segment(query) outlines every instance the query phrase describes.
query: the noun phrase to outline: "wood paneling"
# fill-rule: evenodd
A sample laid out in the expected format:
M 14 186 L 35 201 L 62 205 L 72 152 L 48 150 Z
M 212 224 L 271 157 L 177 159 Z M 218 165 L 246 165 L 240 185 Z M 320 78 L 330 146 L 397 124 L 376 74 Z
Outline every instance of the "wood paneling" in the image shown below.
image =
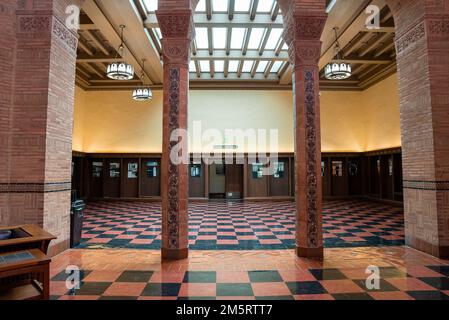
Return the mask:
M 290 174 L 289 165 L 289 159 L 287 158 L 282 158 L 277 161 L 283 164 L 284 172 L 278 177 L 274 177 L 273 175 L 268 177 L 269 181 L 269 196 L 278 197 L 285 197 L 289 196 L 289 178 Z
M 103 196 L 103 187 L 104 165 L 104 159 L 100 158 L 93 158 L 89 163 L 89 168 L 88 172 L 90 184 L 89 189 L 89 193 L 90 197 L 95 198 L 102 198 Z M 103 166 L 103 170 L 99 171 L 97 171 L 94 175 L 94 165 L 100 164 L 100 162 Z
M 130 165 L 136 165 L 136 163 L 139 169 L 139 159 L 135 158 L 131 158 L 129 159 L 123 159 L 122 180 L 123 184 L 122 191 L 122 196 L 125 198 L 137 198 L 139 195 L 139 175 L 138 173 L 136 179 L 128 175 L 128 170 Z
M 236 199 L 243 198 L 243 178 L 244 170 L 243 165 L 231 164 L 233 165 L 226 165 L 226 180 L 225 184 L 226 192 L 226 197 Z
M 368 153 L 322 154 L 322 160 L 325 164 L 323 180 L 323 198 L 361 196 L 379 199 L 401 201 L 403 197 L 402 186 L 402 161 L 400 149 L 393 149 Z M 160 168 L 158 168 L 157 177 L 148 177 L 147 166 L 148 162 L 157 162 L 160 166 L 160 155 L 154 154 L 95 154 L 91 155 L 74 155 L 74 173 L 72 185 L 78 192 L 78 197 L 95 198 L 109 197 L 114 198 L 160 198 Z M 263 176 L 257 179 L 253 177 L 252 164 L 240 165 L 225 165 L 225 189 L 226 193 L 242 194 L 242 198 L 253 199 L 266 199 L 278 197 L 295 197 L 294 180 L 293 154 L 282 154 L 279 158 L 284 164 L 284 177 L 277 179 L 270 176 Z M 201 177 L 189 177 L 190 197 L 205 199 L 209 198 L 209 165 L 201 164 Z M 109 177 L 110 163 L 114 162 L 121 163 L 121 177 L 118 181 Z M 138 163 L 138 179 L 127 178 L 128 166 L 130 162 Z M 334 176 L 332 170 L 332 161 L 341 161 L 342 169 L 342 177 Z M 93 162 L 103 163 L 103 169 L 100 177 L 93 177 Z M 352 163 L 358 168 L 355 175 L 350 174 L 350 167 Z M 390 158 L 393 165 L 393 175 L 390 175 L 390 163 Z
M 108 198 L 120 198 L 121 176 L 121 159 L 105 159 L 104 163 L 103 178 L 103 197 Z M 116 175 L 118 171 L 118 176 Z
M 247 191 L 247 195 L 249 198 L 266 197 L 268 196 L 268 177 L 266 176 L 265 175 L 259 178 L 254 178 L 253 175 L 253 166 L 252 164 L 248 164 L 247 177 L 247 185 L 248 189 Z
M 191 166 L 189 166 L 189 196 L 193 198 L 206 198 L 206 174 L 207 166 L 204 164 L 198 164 L 200 167 L 200 176 L 198 176 L 192 177 Z M 193 166 L 197 166 L 196 164 Z
M 160 197 L 161 193 L 161 177 L 160 173 L 161 167 L 159 158 L 142 158 L 140 168 L 140 197 Z

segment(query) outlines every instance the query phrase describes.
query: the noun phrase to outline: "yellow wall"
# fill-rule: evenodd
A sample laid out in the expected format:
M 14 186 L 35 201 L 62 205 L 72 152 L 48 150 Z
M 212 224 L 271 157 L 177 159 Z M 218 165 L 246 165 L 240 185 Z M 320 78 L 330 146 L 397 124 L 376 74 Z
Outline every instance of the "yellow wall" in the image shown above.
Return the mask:
M 155 91 L 153 101 L 146 103 L 133 102 L 128 91 L 84 91 L 76 89 L 74 135 L 73 150 L 92 153 L 113 152 L 161 153 L 162 127 L 162 91 Z M 323 152 L 360 152 L 400 146 L 399 107 L 396 76 L 393 76 L 367 90 L 360 92 L 323 91 L 321 95 L 321 112 L 322 148 Z M 290 91 L 214 90 L 192 90 L 190 94 L 189 111 L 189 128 L 192 129 L 194 121 L 201 121 L 202 129 L 216 128 L 223 134 L 225 129 L 278 129 L 279 139 L 279 152 L 294 152 L 292 95 Z M 191 139 L 189 148 L 191 152 L 212 151 L 204 145 L 197 145 Z M 242 147 L 239 151 L 251 152 L 264 150 L 255 150 L 247 146 Z M 222 143 L 229 143 L 226 138 Z

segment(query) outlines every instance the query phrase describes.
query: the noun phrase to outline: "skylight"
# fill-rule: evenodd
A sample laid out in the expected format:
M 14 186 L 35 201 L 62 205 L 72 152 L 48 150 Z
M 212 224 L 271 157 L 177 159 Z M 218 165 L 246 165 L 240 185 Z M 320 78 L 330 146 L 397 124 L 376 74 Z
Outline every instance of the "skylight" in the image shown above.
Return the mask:
M 213 28 L 213 45 L 215 49 L 224 49 L 226 46 L 227 32 L 227 28 Z
M 218 72 L 224 72 L 224 61 L 222 60 L 216 60 L 215 63 L 215 71 Z
M 270 12 L 273 7 L 274 0 L 259 0 L 258 6 L 257 8 L 257 12 L 260 13 L 265 13 Z
M 231 60 L 230 62 L 229 60 L 229 64 L 228 68 L 229 72 L 237 72 L 239 64 L 239 61 L 235 60 Z
M 158 38 L 161 39 L 162 39 L 162 35 L 160 29 L 161 28 L 154 28 L 154 32 L 155 31 Z
M 206 0 L 200 0 L 197 5 L 196 10 L 196 12 L 205 12 L 206 10 Z
M 242 72 L 250 72 L 252 68 L 254 61 L 252 60 L 245 60 L 243 64 Z
M 200 65 L 201 72 L 210 72 L 210 62 L 206 60 L 199 61 Z
M 192 72 L 196 72 L 196 66 L 194 61 L 192 61 L 194 60 L 190 61 L 189 67 L 189 71 Z
M 283 63 L 282 61 L 276 61 L 273 65 L 272 70 L 271 68 L 271 73 L 277 73 L 280 69 Z
M 228 0 L 212 0 L 212 10 L 215 12 L 227 12 L 228 10 Z
M 235 1 L 235 6 L 234 10 L 237 12 L 248 12 L 250 9 L 251 0 L 239 0 Z
M 196 38 L 197 48 L 200 49 L 206 49 L 209 47 L 208 36 L 208 32 L 207 28 L 196 28 Z
M 245 35 L 246 28 L 233 28 L 232 30 L 231 45 L 231 49 L 242 49 Z
M 265 49 L 270 50 L 274 50 L 278 44 L 282 34 L 283 30 L 284 29 L 278 28 L 274 28 L 276 29 L 272 29 L 270 35 L 266 44 Z
M 260 45 L 262 38 L 264 34 L 264 29 L 262 28 L 253 28 L 251 32 L 250 41 L 249 39 L 248 49 L 258 49 Z
M 263 60 L 259 62 L 256 72 L 261 73 L 263 73 L 265 70 L 268 64 L 268 61 L 265 61 Z
M 148 12 L 153 12 L 157 10 L 158 8 L 158 0 L 143 0 L 145 6 Z

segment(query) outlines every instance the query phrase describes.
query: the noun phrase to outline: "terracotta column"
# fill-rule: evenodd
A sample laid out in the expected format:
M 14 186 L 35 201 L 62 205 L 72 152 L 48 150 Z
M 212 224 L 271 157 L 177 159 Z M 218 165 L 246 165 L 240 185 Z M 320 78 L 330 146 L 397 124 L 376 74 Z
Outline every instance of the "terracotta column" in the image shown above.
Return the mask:
M 404 188 L 405 222 L 406 244 L 441 258 L 449 258 L 449 58 L 449 1 L 413 0 L 391 0 L 387 2 L 394 14 L 396 29 L 396 44 L 400 100 Z
M 190 45 L 194 35 L 193 18 L 194 10 L 190 6 L 190 1 L 159 1 L 159 9 L 156 13 L 163 39 L 162 44 L 164 65 L 163 130 L 162 179 L 162 259 L 183 259 L 188 257 L 188 163 L 174 163 L 175 152 L 181 158 L 189 153 L 186 147 L 178 154 L 176 145 L 182 140 L 171 141 L 172 133 L 178 129 L 187 129 L 188 115 L 189 72 L 190 50 Z
M 66 27 L 66 9 L 68 5 L 80 5 L 82 1 L 48 0 L 34 0 L 14 1 L 6 0 L 0 4 L 0 25 L 2 29 L 0 37 L 0 63 L 2 74 L 0 90 L 0 225 L 37 224 L 58 237 L 56 241 L 52 242 L 54 253 L 68 248 L 69 241 L 71 174 L 72 134 L 77 38 L 77 32 Z
M 319 69 L 318 64 L 321 53 L 321 36 L 327 17 L 325 10 L 325 1 L 310 1 L 289 0 L 280 2 L 284 20 L 284 38 L 289 47 L 290 60 L 293 66 L 293 83 L 295 134 L 295 186 L 296 208 L 296 237 L 297 255 L 301 257 L 318 258 L 323 257 L 322 216 L 321 159 L 319 81 Z

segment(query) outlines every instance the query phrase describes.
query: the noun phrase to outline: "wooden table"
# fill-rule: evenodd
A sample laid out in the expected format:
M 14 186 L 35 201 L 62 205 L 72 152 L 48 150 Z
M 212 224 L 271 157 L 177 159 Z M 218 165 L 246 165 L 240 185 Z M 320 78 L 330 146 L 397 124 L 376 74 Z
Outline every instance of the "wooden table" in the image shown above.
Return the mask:
M 39 249 L 32 249 L 30 250 L 25 250 L 0 254 L 0 300 L 49 300 L 49 267 L 51 259 Z
M 0 253 L 10 252 L 23 250 L 30 249 L 38 249 L 47 254 L 49 243 L 50 245 L 51 240 L 56 239 L 56 237 L 45 231 L 38 226 L 34 225 L 20 225 L 22 226 L 0 227 L 0 230 L 12 230 L 16 237 L 8 240 L 0 240 Z

